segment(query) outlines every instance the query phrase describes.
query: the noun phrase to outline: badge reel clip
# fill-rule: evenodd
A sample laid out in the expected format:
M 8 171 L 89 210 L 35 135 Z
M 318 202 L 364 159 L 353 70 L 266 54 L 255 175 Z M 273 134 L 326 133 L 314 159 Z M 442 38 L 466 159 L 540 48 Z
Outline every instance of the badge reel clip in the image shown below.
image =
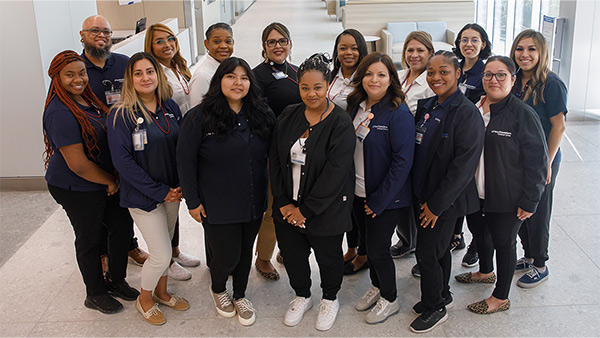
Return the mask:
M 121 91 L 116 89 L 115 88 L 114 84 L 109 80 L 104 80 L 103 79 L 102 84 L 106 87 L 110 86 L 110 90 L 105 90 L 105 95 L 107 102 L 109 106 L 115 103 L 120 99 L 121 95 Z
M 145 129 L 141 128 L 140 128 L 144 121 L 143 117 L 138 117 L 136 122 L 137 122 L 136 128 L 135 129 L 132 135 L 132 141 L 134 146 L 134 150 L 137 151 L 143 151 L 145 148 L 145 144 L 147 144 L 148 143 L 147 138 L 147 133 Z

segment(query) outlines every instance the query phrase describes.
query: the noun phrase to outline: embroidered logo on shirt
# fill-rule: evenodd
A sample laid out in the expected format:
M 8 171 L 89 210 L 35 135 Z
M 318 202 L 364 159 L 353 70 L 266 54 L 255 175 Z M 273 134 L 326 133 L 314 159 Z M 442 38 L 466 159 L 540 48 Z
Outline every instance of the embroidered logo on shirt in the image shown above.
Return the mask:
M 166 113 L 164 114 L 170 118 L 175 118 L 175 115 L 171 113 Z
M 374 125 L 370 127 L 373 129 L 384 131 L 388 131 L 388 126 L 384 125 Z
M 512 132 L 507 131 L 493 130 L 492 129 L 491 133 L 502 137 L 506 137 L 510 138 L 512 136 Z

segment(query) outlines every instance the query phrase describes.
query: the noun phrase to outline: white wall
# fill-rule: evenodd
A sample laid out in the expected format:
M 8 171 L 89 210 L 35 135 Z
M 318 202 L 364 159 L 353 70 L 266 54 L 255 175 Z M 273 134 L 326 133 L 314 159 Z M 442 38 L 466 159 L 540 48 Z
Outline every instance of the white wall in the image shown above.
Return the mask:
M 572 47 L 568 61 L 570 66 L 568 86 L 569 90 L 568 105 L 569 110 L 577 110 L 600 111 L 600 82 L 596 79 L 600 78 L 600 68 L 596 67 L 593 61 L 600 59 L 600 22 L 596 19 L 600 17 L 600 3 L 594 1 L 578 0 L 574 3 L 568 0 L 566 5 L 569 11 L 563 11 L 561 2 L 561 15 L 565 15 L 568 21 L 567 24 L 572 31 Z
M 82 50 L 78 38 L 73 37 L 80 29 L 84 18 L 96 14 L 95 2 L 86 0 L 53 1 L 43 0 L 19 0 L 15 1 L 0 1 L 0 40 L 2 44 L 0 54 L 0 177 L 44 176 L 42 156 L 44 148 L 42 130 L 42 114 L 49 81 L 47 70 L 51 60 L 58 51 L 66 49 Z

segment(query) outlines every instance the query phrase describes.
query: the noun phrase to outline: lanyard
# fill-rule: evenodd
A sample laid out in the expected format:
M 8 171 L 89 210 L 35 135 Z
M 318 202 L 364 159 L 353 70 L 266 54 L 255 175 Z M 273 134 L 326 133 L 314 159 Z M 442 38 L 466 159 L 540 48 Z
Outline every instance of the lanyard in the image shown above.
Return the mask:
M 482 107 L 484 104 L 487 98 L 487 95 L 485 95 L 481 101 L 481 104 L 477 107 L 478 109 L 482 108 Z
M 144 108 L 150 114 L 155 121 L 161 131 L 166 135 L 168 135 L 170 132 L 170 124 L 166 116 L 166 114 L 164 109 L 162 106 L 161 102 L 160 102 L 157 97 L 157 102 L 159 106 L 163 113 L 163 115 L 167 124 L 167 131 L 166 131 L 160 126 L 158 118 L 154 116 L 154 114 L 149 111 L 145 106 L 142 102 L 143 109 Z
M 298 82 L 295 80 L 289 77 L 287 72 L 288 68 L 288 64 L 290 69 L 291 68 L 297 75 L 297 71 L 286 61 L 284 61 L 285 66 L 285 70 L 286 78 L 293 82 L 294 83 L 298 85 Z M 271 66 L 273 71 L 276 72 L 281 72 L 273 66 Z
M 329 100 L 333 100 L 340 94 L 338 93 L 336 94 L 332 97 L 330 97 L 330 93 L 333 88 L 334 85 L 338 78 L 337 76 L 336 76 L 333 81 L 329 88 L 328 92 L 327 93 L 327 97 Z
M 409 73 L 410 75 L 410 71 L 409 71 L 406 77 L 403 82 L 402 81 L 401 87 L 404 87 L 405 84 L 408 79 Z M 414 83 L 414 80 L 410 85 L 404 92 L 404 94 L 407 94 L 410 90 L 412 87 Z
M 518 98 L 522 100 L 523 100 L 524 96 L 524 95 L 528 89 L 531 81 L 530 79 L 526 84 L 525 88 L 519 93 L 516 92 L 516 88 L 517 88 L 515 85 L 514 95 Z
M 365 119 L 359 123 L 359 125 L 355 128 L 355 132 L 357 132 L 361 125 L 362 125 L 366 122 L 372 120 L 374 117 L 374 113 L 373 115 L 370 111 L 372 110 L 368 109 L 370 110 L 365 111 L 366 115 L 367 115 Z M 358 114 L 354 117 L 353 122 L 354 122 L 358 116 Z
M 182 87 L 185 94 L 185 95 L 189 95 L 190 91 L 188 82 L 187 80 L 177 68 L 176 71 L 179 75 L 178 74 L 178 79 Z M 182 79 L 183 77 L 183 81 L 182 83 Z

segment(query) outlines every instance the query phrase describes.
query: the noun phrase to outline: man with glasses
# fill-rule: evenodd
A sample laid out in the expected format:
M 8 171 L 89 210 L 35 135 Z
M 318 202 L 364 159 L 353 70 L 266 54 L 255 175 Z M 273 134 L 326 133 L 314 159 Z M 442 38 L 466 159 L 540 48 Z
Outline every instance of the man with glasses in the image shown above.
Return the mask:
M 110 24 L 103 16 L 96 15 L 87 18 L 82 25 L 82 30 L 80 31 L 81 41 L 84 47 L 84 51 L 81 55 L 85 62 L 89 81 L 88 83 L 93 92 L 103 103 L 109 107 L 117 101 L 120 97 L 122 85 L 126 67 L 129 57 L 125 55 L 111 52 L 110 50 L 112 46 L 111 40 L 112 32 Z M 142 265 L 148 256 L 148 254 L 139 248 L 137 241 L 133 233 L 133 220 L 132 223 L 131 237 L 129 255 L 137 265 Z M 106 248 L 104 248 L 103 257 L 103 269 L 105 272 L 108 267 L 105 257 Z

